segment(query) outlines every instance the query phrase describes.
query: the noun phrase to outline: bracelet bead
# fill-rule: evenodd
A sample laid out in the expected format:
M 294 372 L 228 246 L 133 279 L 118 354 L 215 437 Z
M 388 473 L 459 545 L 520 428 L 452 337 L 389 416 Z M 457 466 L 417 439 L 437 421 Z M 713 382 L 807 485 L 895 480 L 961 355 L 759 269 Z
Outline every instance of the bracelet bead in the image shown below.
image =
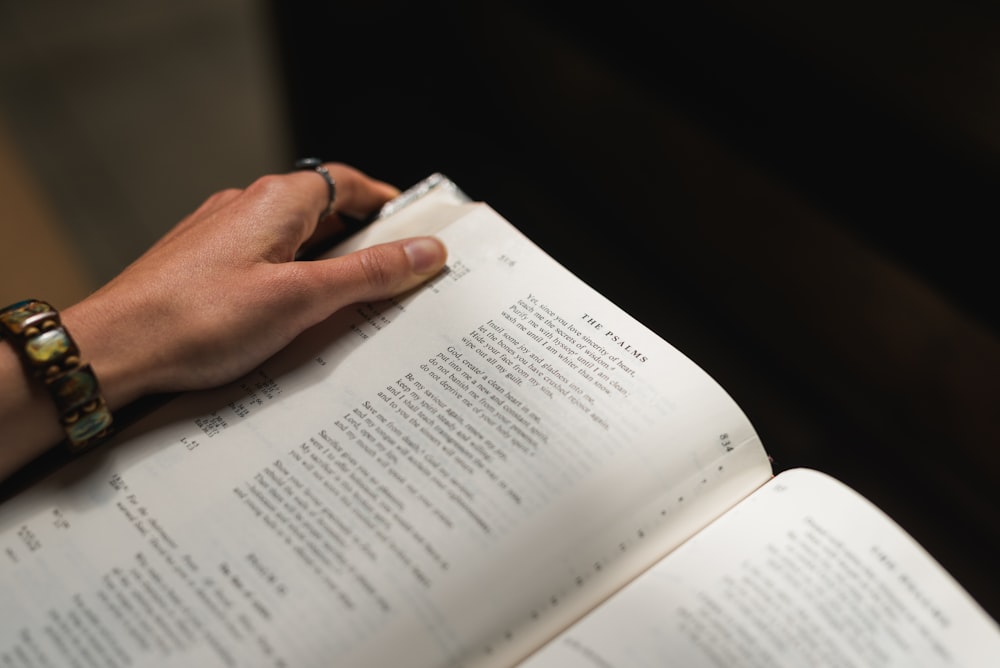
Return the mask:
M 80 351 L 67 330 L 62 324 L 58 312 L 52 306 L 43 301 L 31 299 L 18 302 L 0 310 L 0 338 L 10 342 L 30 377 L 43 383 L 57 410 L 61 425 L 66 434 L 68 447 L 73 451 L 81 451 L 96 444 L 111 434 L 113 421 L 112 414 L 101 395 L 96 375 L 89 364 L 81 364 Z

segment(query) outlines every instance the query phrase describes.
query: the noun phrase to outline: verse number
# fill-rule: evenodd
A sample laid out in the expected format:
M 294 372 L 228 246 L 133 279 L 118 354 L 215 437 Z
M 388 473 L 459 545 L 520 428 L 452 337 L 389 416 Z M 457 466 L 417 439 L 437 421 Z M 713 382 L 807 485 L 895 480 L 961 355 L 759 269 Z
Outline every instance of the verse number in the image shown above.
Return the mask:
M 66 529 L 70 528 L 70 523 L 60 509 L 54 508 L 52 511 L 52 520 L 53 526 L 59 529 Z
M 116 473 L 111 476 L 109 480 L 109 485 L 117 491 L 123 490 L 127 490 L 128 488 L 120 474 Z

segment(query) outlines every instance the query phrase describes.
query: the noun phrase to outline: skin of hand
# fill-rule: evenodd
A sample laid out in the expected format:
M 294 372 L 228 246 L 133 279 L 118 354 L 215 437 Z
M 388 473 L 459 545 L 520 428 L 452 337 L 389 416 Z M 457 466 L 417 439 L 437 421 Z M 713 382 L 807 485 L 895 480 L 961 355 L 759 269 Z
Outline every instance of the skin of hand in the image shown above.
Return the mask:
M 405 292 L 436 274 L 444 265 L 447 251 L 438 239 L 422 237 L 379 245 L 338 258 L 304 261 L 294 259 L 300 247 L 332 234 L 340 227 L 339 213 L 362 219 L 400 192 L 391 185 L 375 180 L 345 164 L 325 163 L 337 186 L 333 214 L 320 219 L 328 204 L 328 185 L 320 175 L 309 170 L 262 177 L 246 188 L 225 190 L 213 195 L 109 283 L 79 303 L 61 311 L 62 321 L 99 379 L 103 395 L 113 411 L 145 395 L 213 387 L 238 378 L 291 342 L 297 335 L 351 303 L 383 299 Z M 9 345 L 0 342 L 0 383 L 5 389 L 0 398 L 0 479 L 62 439 L 52 402 L 37 382 L 29 381 Z

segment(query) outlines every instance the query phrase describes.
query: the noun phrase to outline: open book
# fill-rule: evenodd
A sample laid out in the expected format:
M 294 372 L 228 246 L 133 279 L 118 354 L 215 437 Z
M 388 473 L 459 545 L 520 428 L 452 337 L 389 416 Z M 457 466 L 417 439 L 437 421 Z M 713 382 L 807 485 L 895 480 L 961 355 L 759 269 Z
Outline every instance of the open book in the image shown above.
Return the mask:
M 1000 666 L 999 626 L 929 556 L 881 512 L 829 476 L 803 469 L 774 474 L 758 435 L 736 403 L 705 371 L 564 269 L 484 203 L 469 202 L 449 180 L 435 175 L 388 205 L 379 219 L 330 252 L 339 253 L 390 238 L 423 233 L 439 234 L 450 250 L 448 269 L 428 284 L 398 299 L 344 309 L 240 381 L 216 390 L 179 396 L 126 429 L 111 444 L 88 454 L 0 506 L 0 666 L 514 666 Z

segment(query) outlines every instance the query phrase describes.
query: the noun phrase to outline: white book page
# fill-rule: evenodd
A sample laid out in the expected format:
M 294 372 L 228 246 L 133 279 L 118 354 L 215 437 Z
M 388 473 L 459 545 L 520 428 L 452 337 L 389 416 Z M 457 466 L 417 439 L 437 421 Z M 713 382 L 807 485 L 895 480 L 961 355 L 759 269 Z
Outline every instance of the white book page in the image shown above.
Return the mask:
M 749 422 L 719 386 L 684 356 L 561 269 L 487 206 L 479 205 L 440 233 L 450 252 L 448 272 L 405 298 L 350 308 L 302 337 L 283 353 L 229 388 L 178 398 L 107 447 L 0 508 L 0 575 L 6 587 L 0 619 L 0 658 L 23 657 L 60 666 L 85 653 L 93 665 L 494 666 L 511 665 L 771 476 L 768 461 Z
M 656 666 L 772 668 L 782 666 L 930 667 L 937 666 L 994 667 L 1000 665 L 1000 628 L 919 545 L 878 509 L 836 480 L 815 471 L 796 469 L 781 474 L 523 664 L 524 668 L 581 667 L 591 666 L 640 668 Z

